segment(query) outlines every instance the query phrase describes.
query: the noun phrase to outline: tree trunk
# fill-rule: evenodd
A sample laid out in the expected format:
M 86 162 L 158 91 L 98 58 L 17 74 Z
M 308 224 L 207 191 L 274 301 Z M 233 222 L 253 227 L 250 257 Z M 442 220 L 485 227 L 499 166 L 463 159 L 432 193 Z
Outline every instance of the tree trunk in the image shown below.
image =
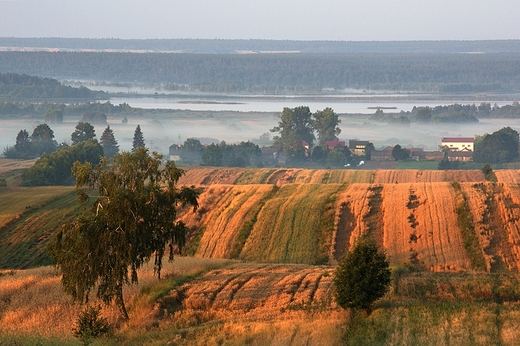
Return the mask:
M 116 298 L 116 304 L 120 310 L 120 311 L 122 315 L 125 320 L 129 320 L 129 318 L 125 305 L 123 295 L 122 283 L 121 285 L 121 282 L 118 286 Z

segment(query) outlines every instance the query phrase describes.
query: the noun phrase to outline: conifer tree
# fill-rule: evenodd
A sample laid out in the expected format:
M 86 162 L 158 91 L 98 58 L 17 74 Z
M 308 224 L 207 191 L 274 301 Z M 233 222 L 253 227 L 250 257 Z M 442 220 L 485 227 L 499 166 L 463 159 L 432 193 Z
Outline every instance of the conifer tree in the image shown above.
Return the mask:
M 111 126 L 107 126 L 102 135 L 100 138 L 100 143 L 103 148 L 104 154 L 105 157 L 110 158 L 112 157 L 119 152 L 119 148 L 117 140 L 115 138 L 113 131 L 110 127 Z
M 137 125 L 137 126 L 134 133 L 133 142 L 133 151 L 140 147 L 145 148 L 145 143 L 142 131 L 141 130 L 140 125 Z

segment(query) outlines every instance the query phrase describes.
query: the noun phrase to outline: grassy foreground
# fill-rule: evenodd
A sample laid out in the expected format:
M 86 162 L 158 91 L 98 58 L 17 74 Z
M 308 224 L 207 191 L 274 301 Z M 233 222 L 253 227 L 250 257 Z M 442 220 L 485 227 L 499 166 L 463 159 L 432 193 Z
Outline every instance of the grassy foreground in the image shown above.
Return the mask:
M 520 280 L 515 274 L 477 274 L 413 272 L 403 268 L 394 268 L 392 289 L 377 305 L 368 317 L 364 311 L 355 312 L 338 309 L 332 299 L 323 299 L 323 293 L 331 298 L 330 279 L 333 268 L 303 265 L 255 264 L 232 261 L 181 257 L 168 265 L 160 282 L 153 277 L 153 269 L 150 265 L 141 271 L 139 285 L 126 287 L 125 293 L 129 307 L 130 321 L 124 324 L 113 307 L 104 307 L 102 313 L 115 328 L 110 336 L 95 341 L 94 345 L 340 345 L 516 345 L 520 337 Z M 0 344 L 27 345 L 77 345 L 82 344 L 71 335 L 74 323 L 83 306 L 71 303 L 70 298 L 62 293 L 59 278 L 50 266 L 34 269 L 2 272 L 0 279 Z M 279 274 L 279 280 L 272 280 L 272 286 L 265 286 L 261 278 Z M 284 299 L 284 292 L 276 293 L 280 288 L 293 295 Z M 252 284 L 238 284 L 245 276 Z M 311 285 L 316 276 L 319 272 L 319 284 Z M 270 300 L 265 292 L 270 290 L 267 295 L 278 295 L 275 300 Z M 316 292 L 309 298 L 308 291 Z

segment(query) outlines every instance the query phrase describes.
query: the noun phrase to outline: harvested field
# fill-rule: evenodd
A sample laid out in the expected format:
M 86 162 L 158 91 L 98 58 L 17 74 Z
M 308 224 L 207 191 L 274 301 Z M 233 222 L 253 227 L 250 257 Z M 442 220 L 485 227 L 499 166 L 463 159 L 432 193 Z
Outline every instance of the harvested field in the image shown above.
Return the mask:
M 349 249 L 350 245 L 354 243 L 356 239 L 368 233 L 368 226 L 365 222 L 365 216 L 369 214 L 370 210 L 369 204 L 371 192 L 369 184 L 350 184 L 346 190 L 341 193 L 338 199 L 336 208 L 335 233 L 335 243 L 333 249 L 332 259 L 339 261 Z
M 497 178 L 497 181 L 501 183 L 512 184 L 520 184 L 520 170 L 495 170 L 494 172 Z
M 518 271 L 520 263 L 519 232 L 520 223 L 519 219 L 520 215 L 520 204 L 518 187 L 500 184 L 486 183 L 480 183 L 478 184 L 461 184 L 462 190 L 467 197 L 468 205 L 472 214 L 476 234 L 477 234 L 486 262 L 487 271 L 491 272 L 495 272 L 503 270 Z
M 343 185 L 332 184 L 324 185 L 314 185 L 308 184 L 302 185 L 293 184 L 282 186 L 277 194 L 267 201 L 258 215 L 257 220 L 245 245 L 240 258 L 250 261 L 269 262 L 315 263 L 319 252 L 319 244 L 322 224 L 327 222 L 323 216 L 328 216 L 327 208 L 333 201 L 338 192 L 342 189 Z M 332 213 L 330 216 L 331 222 L 334 217 Z M 332 228 L 328 237 L 332 237 Z M 325 238 L 320 241 L 327 241 Z
M 246 169 L 236 168 L 220 168 L 216 169 L 206 168 L 189 169 L 184 176 L 180 178 L 179 185 L 201 185 L 224 184 L 234 184 L 237 179 L 246 171 Z
M 392 262 L 401 263 L 409 263 L 418 268 L 433 271 L 463 271 L 471 268 L 469 259 L 466 254 L 462 237 L 458 224 L 458 217 L 456 213 L 456 195 L 452 186 L 448 183 L 428 183 L 424 184 L 393 184 L 385 185 L 383 189 L 384 229 L 384 247 Z
M 374 184 L 407 183 L 434 182 L 451 182 L 455 181 L 460 182 L 482 182 L 486 180 L 483 174 L 480 170 L 449 170 L 445 171 L 437 170 L 377 170 L 375 173 Z
M 267 183 L 267 179 L 277 170 L 274 168 L 262 168 L 260 169 L 249 169 L 245 170 L 241 176 L 235 181 L 235 184 L 263 184 Z
M 0 158 L 0 174 L 10 171 L 29 168 L 33 166 L 37 159 L 27 160 L 18 160 L 12 159 Z
M 222 269 L 210 271 L 201 277 L 179 288 L 173 294 L 177 297 L 182 297 L 182 309 L 207 311 L 214 310 L 226 312 L 230 316 L 238 314 L 261 316 L 265 318 L 275 318 L 282 312 L 290 309 L 308 307 L 334 308 L 332 299 L 332 267 L 313 267 L 294 265 L 278 265 L 274 264 L 266 265 L 237 264 Z
M 203 227 L 204 231 L 195 256 L 213 258 L 229 258 L 240 230 L 244 223 L 252 217 L 251 213 L 262 198 L 274 188 L 269 185 L 237 185 L 233 186 L 214 185 L 204 190 L 199 199 L 199 208 L 196 213 L 189 212 L 182 217 L 189 228 Z

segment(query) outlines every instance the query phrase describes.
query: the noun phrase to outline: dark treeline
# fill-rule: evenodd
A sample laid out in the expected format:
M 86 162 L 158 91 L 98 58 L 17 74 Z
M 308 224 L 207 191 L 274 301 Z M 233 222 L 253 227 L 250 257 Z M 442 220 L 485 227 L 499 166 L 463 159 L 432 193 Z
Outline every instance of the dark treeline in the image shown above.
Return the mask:
M 520 89 L 520 55 L 511 53 L 489 54 L 311 54 L 249 54 L 245 55 L 231 54 L 159 54 L 155 53 L 141 54 L 126 53 L 32 52 L 0 52 L 0 65 L 3 72 L 22 72 L 42 76 L 69 79 L 82 79 L 121 82 L 164 83 L 188 85 L 191 90 L 218 92 L 232 92 L 245 91 L 261 93 L 275 93 L 320 91 L 324 88 L 348 88 L 380 90 L 411 90 L 431 92 L 455 92 L 514 91 Z
M 9 101 L 1 102 L 0 100 L 0 118 L 32 117 L 43 117 L 48 113 L 58 108 L 64 115 L 71 116 L 82 116 L 99 113 L 115 115 L 125 115 L 142 111 L 139 109 L 133 108 L 125 103 L 118 105 L 114 105 L 109 102 L 97 102 L 75 103 L 69 104 L 44 102 L 46 103 L 13 102 Z M 84 121 L 94 122 L 93 119 L 85 118 Z
M 0 46 L 13 47 L 54 48 L 68 50 L 92 49 L 97 50 L 109 49 L 124 50 L 175 51 L 187 53 L 232 54 L 241 51 L 298 51 L 304 53 L 417 53 L 453 53 L 476 52 L 490 53 L 505 52 L 520 52 L 520 40 L 516 40 L 438 41 L 316 41 L 276 40 L 253 39 L 126 39 L 105 38 L 101 39 L 73 38 L 23 38 L 1 37 Z
M 94 92 L 85 87 L 79 87 L 79 88 L 63 85 L 55 79 L 51 78 L 42 78 L 25 74 L 9 73 L 0 73 L 0 98 L 12 100 L 31 99 L 91 99 L 103 97 L 104 92 Z
M 516 100 L 510 105 L 505 105 L 501 107 L 496 104 L 492 105 L 489 103 L 484 102 L 478 105 L 472 104 L 463 105 L 459 104 L 454 104 L 445 106 L 427 107 L 414 107 L 411 111 L 396 113 L 386 113 L 379 108 L 371 118 L 373 120 L 399 125 L 408 125 L 412 122 L 429 123 L 463 123 L 478 122 L 478 118 L 515 118 L 520 117 L 520 103 Z

